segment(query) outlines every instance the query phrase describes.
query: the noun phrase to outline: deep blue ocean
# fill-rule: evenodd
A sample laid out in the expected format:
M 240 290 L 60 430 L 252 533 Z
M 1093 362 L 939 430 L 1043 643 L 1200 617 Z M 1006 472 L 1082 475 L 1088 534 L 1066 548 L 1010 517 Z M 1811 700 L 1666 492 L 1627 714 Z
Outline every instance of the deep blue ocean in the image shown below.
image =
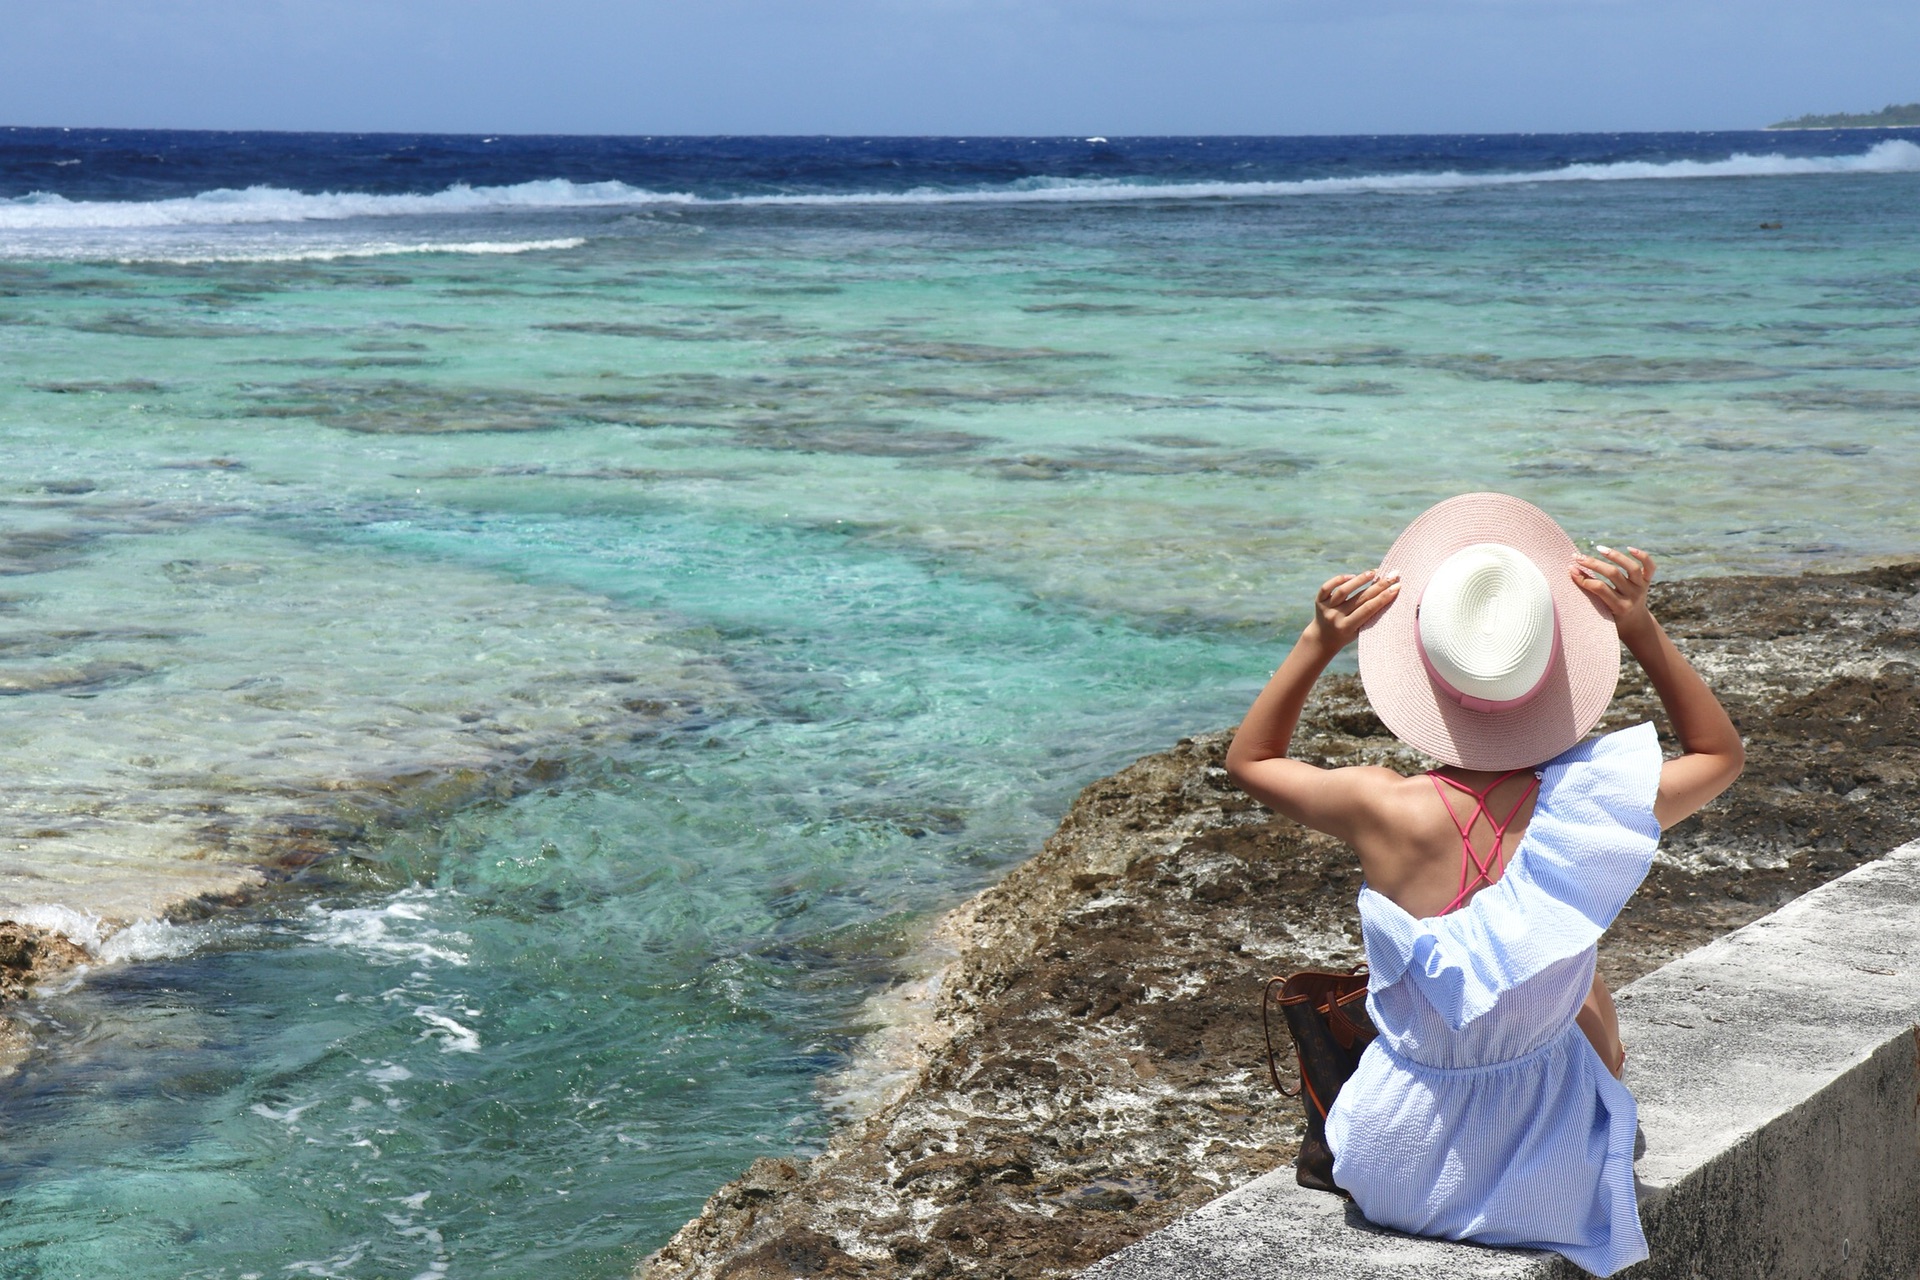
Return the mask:
M 215 189 L 275 188 L 308 193 L 432 194 L 453 186 L 504 187 L 556 180 L 585 185 L 616 182 L 641 190 L 714 199 L 782 195 L 861 195 L 911 192 L 990 193 L 1029 184 L 1122 182 L 1136 184 L 1288 183 L 1335 178 L 1372 180 L 1401 175 L 1540 175 L 1578 165 L 1725 163 L 1740 155 L 1812 160 L 1857 156 L 1881 138 L 1920 139 L 1920 130 L 1818 130 L 1681 133 L 1145 138 L 566 137 L 403 134 L 328 134 L 0 128 L 0 199 L 46 192 L 69 200 L 148 201 L 198 196 Z
M 1443 496 L 1488 487 L 1540 502 L 1579 539 L 1650 547 L 1672 574 L 1783 571 L 1913 557 L 1920 530 L 1920 131 L 1320 138 L 563 138 L 0 129 L 0 769 L 0 915 L 61 930 L 89 951 L 83 973 L 12 1008 L 31 1038 L 0 1077 L 0 1275 L 153 1277 L 620 1277 L 757 1155 L 807 1153 L 898 1069 L 872 1035 L 905 1007 L 887 992 L 931 963 L 921 942 L 938 915 L 1036 850 L 1081 785 L 1187 733 L 1232 724 L 1306 616 L 1313 583 L 1376 562 L 1401 524 Z

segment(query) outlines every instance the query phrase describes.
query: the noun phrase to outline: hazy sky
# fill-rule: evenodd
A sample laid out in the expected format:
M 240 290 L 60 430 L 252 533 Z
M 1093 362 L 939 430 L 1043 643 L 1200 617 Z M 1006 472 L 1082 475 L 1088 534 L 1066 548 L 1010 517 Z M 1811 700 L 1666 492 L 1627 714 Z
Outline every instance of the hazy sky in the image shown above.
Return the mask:
M 1810 110 L 1867 109 L 1920 98 L 1920 0 L 1140 0 L 51 0 L 0 0 L 0 124 L 581 133 L 1309 133 L 1746 128 Z

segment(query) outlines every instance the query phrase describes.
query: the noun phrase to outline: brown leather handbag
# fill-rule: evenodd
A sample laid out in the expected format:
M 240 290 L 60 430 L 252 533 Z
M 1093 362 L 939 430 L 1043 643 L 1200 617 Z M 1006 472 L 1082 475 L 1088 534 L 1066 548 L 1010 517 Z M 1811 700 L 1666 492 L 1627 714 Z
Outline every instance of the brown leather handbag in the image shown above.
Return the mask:
M 1269 979 L 1263 994 L 1262 1017 L 1270 1078 L 1284 1097 L 1303 1097 L 1307 1126 L 1295 1163 L 1296 1181 L 1303 1186 L 1345 1195 L 1332 1178 L 1333 1157 L 1325 1137 L 1325 1116 L 1377 1031 L 1367 1012 L 1368 970 L 1364 962 L 1346 973 L 1307 971 Z M 1290 1089 L 1279 1078 L 1269 1010 L 1276 1002 L 1284 1015 L 1300 1073 L 1300 1084 Z

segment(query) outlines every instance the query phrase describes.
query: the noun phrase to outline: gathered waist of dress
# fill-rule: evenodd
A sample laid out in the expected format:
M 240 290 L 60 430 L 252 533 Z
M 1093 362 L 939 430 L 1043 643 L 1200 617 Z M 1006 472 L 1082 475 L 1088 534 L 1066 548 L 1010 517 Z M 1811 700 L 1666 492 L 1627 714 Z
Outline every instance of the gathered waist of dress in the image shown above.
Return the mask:
M 1560 1047 L 1567 1041 L 1569 1033 L 1582 1034 L 1570 1018 L 1565 1026 L 1534 1048 L 1514 1057 L 1469 1066 L 1447 1067 L 1430 1064 L 1410 1056 L 1395 1047 L 1384 1034 L 1373 1041 L 1393 1063 L 1416 1075 L 1431 1078 L 1464 1078 L 1501 1072 L 1530 1065 Z

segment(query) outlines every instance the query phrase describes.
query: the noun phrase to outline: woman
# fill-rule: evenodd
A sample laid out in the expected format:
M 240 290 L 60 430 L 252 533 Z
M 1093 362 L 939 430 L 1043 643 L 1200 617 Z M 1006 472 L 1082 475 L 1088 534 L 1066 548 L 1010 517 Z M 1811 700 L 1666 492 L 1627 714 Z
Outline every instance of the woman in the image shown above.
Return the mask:
M 1226 760 L 1235 783 L 1273 809 L 1351 845 L 1366 877 L 1358 905 L 1370 971 L 1368 1009 L 1380 1031 L 1326 1119 L 1335 1179 L 1371 1221 L 1417 1234 L 1556 1250 L 1592 1273 L 1605 1276 L 1647 1256 L 1632 1184 L 1635 1102 L 1619 1079 L 1625 1059 L 1612 1000 L 1595 970 L 1597 940 L 1645 875 L 1660 833 L 1725 790 L 1745 762 L 1740 737 L 1723 709 L 1647 609 L 1654 560 L 1636 549 L 1583 556 L 1544 511 L 1502 494 L 1470 494 L 1432 507 L 1401 534 L 1380 570 L 1334 576 L 1317 593 L 1314 618 L 1241 724 Z M 1286 755 L 1308 691 L 1335 655 L 1356 639 L 1367 695 L 1386 726 L 1443 765 L 1415 778 L 1374 767 L 1323 769 Z M 1667 711 L 1683 754 L 1664 762 L 1651 724 L 1587 740 L 1613 696 L 1622 642 L 1640 663 Z

